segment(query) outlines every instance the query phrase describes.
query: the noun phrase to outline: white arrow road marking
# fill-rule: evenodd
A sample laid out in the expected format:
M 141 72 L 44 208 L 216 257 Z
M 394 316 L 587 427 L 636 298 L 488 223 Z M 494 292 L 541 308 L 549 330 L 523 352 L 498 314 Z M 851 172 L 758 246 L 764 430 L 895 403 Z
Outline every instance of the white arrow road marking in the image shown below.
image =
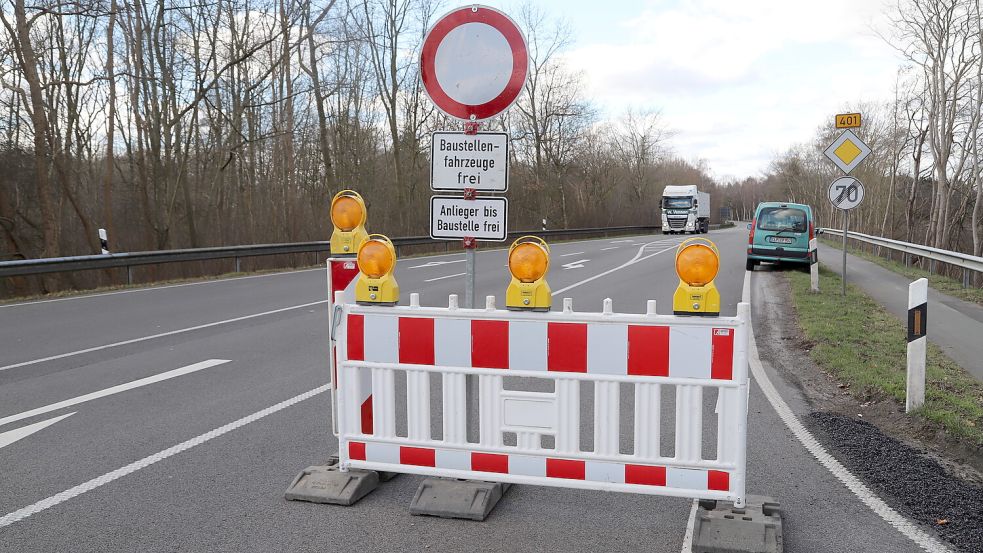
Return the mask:
M 47 413 L 67 407 L 115 394 L 177 377 L 212 367 L 230 362 L 229 360 L 211 359 L 148 377 L 140 379 L 69 399 L 6 417 L 0 419 L 0 425 L 21 420 L 38 415 Z
M 565 270 L 579 268 L 583 268 L 585 263 L 590 261 L 588 258 L 579 260 L 564 264 L 562 266 Z
M 431 261 L 427 263 L 419 265 L 408 267 L 408 269 L 424 268 L 443 265 L 448 264 L 457 263 L 466 261 L 466 259 L 456 259 L 458 260 L 444 261 Z
M 1 433 L 0 434 L 0 449 L 58 422 L 76 413 L 72 412 L 32 424 L 24 427 Z
M 643 256 L 642 255 L 648 246 L 656 244 L 655 242 L 651 242 L 642 245 L 638 250 L 635 256 L 630 260 L 618 266 L 587 278 L 552 292 L 551 295 L 556 296 L 562 293 L 580 286 L 587 283 L 603 277 L 639 262 L 641 262 L 672 249 L 673 247 L 666 248 L 650 254 Z
M 459 273 L 457 274 L 447 275 L 433 278 L 424 280 L 424 282 L 431 282 L 445 279 L 450 278 L 462 276 L 464 276 L 468 273 Z
M 580 251 L 582 252 L 575 252 L 564 254 L 563 254 L 559 257 L 564 257 L 577 255 L 581 255 L 585 253 L 586 252 Z
M 112 471 L 13 512 L 0 516 L 0 528 L 5 527 L 123 477 L 144 468 L 263 418 L 330 389 L 330 385 L 323 385 L 225 425 Z

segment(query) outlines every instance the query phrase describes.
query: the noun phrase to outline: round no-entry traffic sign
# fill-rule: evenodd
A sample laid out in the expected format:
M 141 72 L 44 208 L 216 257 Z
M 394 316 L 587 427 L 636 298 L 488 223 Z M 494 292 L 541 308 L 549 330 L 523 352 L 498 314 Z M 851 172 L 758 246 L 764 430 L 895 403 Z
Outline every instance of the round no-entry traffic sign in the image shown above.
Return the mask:
M 859 206 L 864 197 L 864 188 L 861 182 L 857 178 L 846 176 L 835 179 L 830 185 L 828 191 L 828 198 L 834 207 L 843 210 L 849 210 Z
M 428 96 L 441 111 L 455 118 L 474 121 L 488 119 L 505 111 L 519 96 L 527 78 L 528 57 L 525 39 L 517 25 L 504 13 L 486 6 L 474 5 L 456 9 L 441 17 L 428 32 L 424 40 L 421 56 L 421 72 L 423 85 Z

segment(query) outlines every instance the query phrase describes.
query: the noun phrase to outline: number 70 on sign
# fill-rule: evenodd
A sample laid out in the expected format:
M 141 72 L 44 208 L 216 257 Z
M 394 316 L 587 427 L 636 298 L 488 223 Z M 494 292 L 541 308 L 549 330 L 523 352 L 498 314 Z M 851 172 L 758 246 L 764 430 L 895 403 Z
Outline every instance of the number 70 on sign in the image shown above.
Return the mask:
M 828 192 L 828 198 L 832 205 L 836 208 L 844 210 L 849 210 L 855 208 L 863 201 L 864 195 L 864 188 L 861 182 L 857 178 L 846 176 L 835 179 L 830 185 Z

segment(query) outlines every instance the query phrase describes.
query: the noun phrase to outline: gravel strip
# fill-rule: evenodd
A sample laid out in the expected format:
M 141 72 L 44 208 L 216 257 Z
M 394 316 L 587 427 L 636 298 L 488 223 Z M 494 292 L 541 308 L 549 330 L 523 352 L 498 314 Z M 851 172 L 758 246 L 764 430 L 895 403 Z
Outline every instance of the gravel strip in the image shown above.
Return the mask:
M 966 552 L 983 553 L 983 488 L 948 474 L 939 464 L 916 449 L 882 433 L 877 427 L 867 422 L 828 412 L 814 412 L 809 414 L 809 426 L 823 435 L 824 439 L 838 454 L 839 459 L 889 502 L 915 520 L 930 526 L 945 540 Z

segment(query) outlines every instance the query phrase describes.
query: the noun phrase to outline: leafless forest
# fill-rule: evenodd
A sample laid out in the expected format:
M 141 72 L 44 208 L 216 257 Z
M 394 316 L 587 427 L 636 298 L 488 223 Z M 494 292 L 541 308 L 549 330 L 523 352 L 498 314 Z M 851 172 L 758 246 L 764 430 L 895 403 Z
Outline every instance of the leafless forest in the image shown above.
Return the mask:
M 983 254 L 983 70 L 983 14 L 980 0 L 905 0 L 890 15 L 893 27 L 881 38 L 900 52 L 905 62 L 898 68 L 893 101 L 880 105 L 844 105 L 844 111 L 863 111 L 865 122 L 858 134 L 872 147 L 872 156 L 852 174 L 863 182 L 867 192 L 862 206 L 851 213 L 851 230 L 970 253 Z M 725 190 L 738 215 L 748 217 L 759 200 L 781 198 L 808 203 L 819 209 L 820 225 L 840 227 L 842 223 L 827 199 L 827 186 L 840 172 L 822 153 L 837 134 L 830 115 L 810 142 L 793 147 L 774 161 L 768 176 L 731 184 Z
M 460 126 L 437 112 L 423 94 L 416 59 L 426 29 L 448 6 L 429 0 L 216 0 L 136 2 L 128 1 L 3 0 L 0 20 L 0 260 L 98 253 L 97 228 L 107 228 L 113 252 L 326 239 L 330 231 L 326 208 L 333 193 L 346 187 L 360 191 L 369 202 L 371 231 L 398 236 L 427 234 L 429 132 Z M 551 228 L 652 223 L 662 187 L 670 183 L 697 184 L 714 194 L 714 206 L 730 205 L 737 217 L 746 217 L 761 199 L 807 201 L 818 208 L 824 225 L 836 225 L 824 192 L 836 169 L 820 153 L 834 135 L 831 122 L 818 128 L 814 141 L 792 148 L 775 160 L 767 175 L 732 183 L 717 182 L 704 162 L 680 159 L 658 111 L 636 109 L 602 114 L 583 84 L 583 77 L 563 63 L 563 53 L 574 38 L 557 14 L 544 13 L 531 2 L 513 13 L 526 34 L 532 60 L 526 91 L 506 116 L 486 123 L 485 129 L 507 131 L 512 138 L 510 228 L 538 228 L 543 217 Z M 854 229 L 981 254 L 983 215 L 981 110 L 983 78 L 980 0 L 903 0 L 892 13 L 893 29 L 882 38 L 904 55 L 905 63 L 898 68 L 895 100 L 885 105 L 843 106 L 865 112 L 865 126 L 860 132 L 875 152 L 857 174 L 869 189 Z
M 3 256 L 8 259 L 98 252 L 97 228 L 107 228 L 113 251 L 325 239 L 330 231 L 326 205 L 335 191 L 348 187 L 362 192 L 369 204 L 372 230 L 398 236 L 427 234 L 429 132 L 459 126 L 436 111 L 422 93 L 416 53 L 428 26 L 445 8 L 428 1 L 219 0 L 200 2 L 67 2 L 11 0 L 3 6 L 2 147 L 3 186 L 0 196 Z M 657 112 L 631 112 L 602 124 L 577 75 L 563 64 L 559 55 L 572 38 L 561 22 L 529 5 L 516 14 L 529 39 L 532 60 L 526 93 L 506 118 L 492 121 L 485 128 L 506 129 L 513 137 L 512 228 L 535 228 L 544 217 L 553 228 L 652 221 L 660 185 L 681 180 L 712 184 L 704 169 L 673 158 Z

